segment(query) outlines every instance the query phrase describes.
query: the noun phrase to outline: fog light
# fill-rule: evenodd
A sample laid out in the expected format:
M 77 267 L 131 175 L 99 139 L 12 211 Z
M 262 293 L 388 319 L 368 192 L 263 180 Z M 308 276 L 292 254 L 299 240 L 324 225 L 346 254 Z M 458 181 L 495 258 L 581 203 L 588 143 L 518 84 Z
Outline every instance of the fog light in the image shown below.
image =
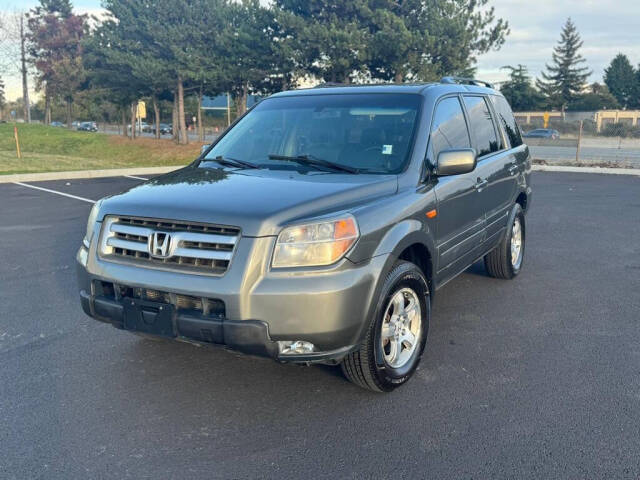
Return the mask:
M 311 353 L 315 350 L 315 346 L 312 343 L 304 341 L 278 341 L 279 351 L 281 355 L 303 354 Z
M 82 266 L 86 268 L 88 260 L 88 250 L 83 246 L 78 250 L 76 258 L 77 260 Z

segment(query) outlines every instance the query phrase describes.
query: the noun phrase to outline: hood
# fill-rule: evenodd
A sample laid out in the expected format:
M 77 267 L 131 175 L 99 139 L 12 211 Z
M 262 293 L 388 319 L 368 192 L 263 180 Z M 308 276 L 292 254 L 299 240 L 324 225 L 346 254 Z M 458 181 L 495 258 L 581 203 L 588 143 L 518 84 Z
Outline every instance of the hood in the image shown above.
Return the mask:
M 228 170 L 194 167 L 190 166 L 153 179 L 122 193 L 106 198 L 102 203 L 99 214 L 101 220 L 104 215 L 115 214 L 209 223 L 241 227 L 243 236 L 261 236 L 276 235 L 283 225 L 291 221 L 345 210 L 379 197 L 394 194 L 397 190 L 397 175 L 346 174 L 315 171 L 307 172 L 292 170 Z

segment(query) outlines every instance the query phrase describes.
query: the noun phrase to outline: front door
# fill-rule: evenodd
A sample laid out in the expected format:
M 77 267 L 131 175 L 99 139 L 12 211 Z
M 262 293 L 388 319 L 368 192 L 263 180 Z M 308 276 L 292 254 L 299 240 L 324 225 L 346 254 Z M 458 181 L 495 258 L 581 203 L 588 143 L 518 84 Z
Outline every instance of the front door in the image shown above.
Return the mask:
M 436 275 L 440 284 L 457 273 L 472 261 L 484 239 L 484 215 L 478 200 L 479 196 L 476 186 L 476 171 L 465 174 L 437 178 L 434 189 L 437 200 L 436 239 L 438 258 L 436 265 Z M 429 148 L 429 157 L 435 165 L 439 153 L 444 150 L 470 148 L 471 142 L 464 113 L 458 96 L 449 96 L 440 100 L 436 106 L 433 118 Z
M 485 250 L 494 244 L 500 239 L 506 225 L 510 208 L 515 190 L 514 174 L 512 170 L 515 165 L 513 156 L 508 149 L 502 134 L 493 120 L 493 115 L 488 103 L 488 98 L 484 96 L 465 95 L 463 98 L 468 117 L 474 145 L 478 153 L 478 164 L 476 170 L 476 186 L 479 196 L 478 200 L 482 207 L 484 213 L 486 234 L 485 241 Z

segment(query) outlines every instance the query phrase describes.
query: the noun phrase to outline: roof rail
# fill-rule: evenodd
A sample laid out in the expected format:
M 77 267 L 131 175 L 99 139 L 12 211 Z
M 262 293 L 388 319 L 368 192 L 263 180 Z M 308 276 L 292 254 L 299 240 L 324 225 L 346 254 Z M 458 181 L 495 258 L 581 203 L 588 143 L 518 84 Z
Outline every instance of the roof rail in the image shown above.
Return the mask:
M 322 88 L 339 87 L 350 86 L 350 85 L 342 83 L 336 82 L 325 82 L 312 87 L 315 88 Z
M 466 84 L 478 86 L 484 86 L 493 89 L 494 87 L 492 83 L 478 79 L 462 77 L 450 76 L 446 76 L 441 79 L 439 83 L 452 84 Z

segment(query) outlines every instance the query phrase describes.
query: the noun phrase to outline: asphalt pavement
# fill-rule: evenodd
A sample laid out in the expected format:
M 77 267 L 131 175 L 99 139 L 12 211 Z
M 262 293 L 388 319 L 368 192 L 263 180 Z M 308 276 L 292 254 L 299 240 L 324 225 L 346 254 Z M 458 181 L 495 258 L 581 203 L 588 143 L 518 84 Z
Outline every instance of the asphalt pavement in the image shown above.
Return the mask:
M 523 273 L 512 282 L 488 278 L 480 262 L 437 292 L 425 356 L 415 377 L 404 387 L 390 394 L 373 394 L 348 383 L 337 368 L 288 366 L 221 350 L 175 342 L 146 340 L 86 318 L 79 305 L 74 256 L 83 236 L 90 202 L 16 184 L 0 184 L 0 478 L 7 479 L 368 478 L 639 478 L 640 469 L 640 177 L 538 172 L 533 175 L 534 198 L 527 219 L 527 242 Z M 141 180 L 120 177 L 85 180 L 42 182 L 36 186 L 90 200 L 131 187 Z

